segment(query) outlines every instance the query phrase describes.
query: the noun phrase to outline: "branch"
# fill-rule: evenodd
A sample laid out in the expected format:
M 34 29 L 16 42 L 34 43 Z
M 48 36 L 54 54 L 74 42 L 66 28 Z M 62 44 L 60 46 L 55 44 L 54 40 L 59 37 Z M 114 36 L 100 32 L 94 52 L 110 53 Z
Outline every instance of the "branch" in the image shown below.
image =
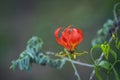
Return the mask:
M 82 80 L 81 79 L 78 72 L 76 67 L 75 64 L 74 65 L 72 61 L 71 63 L 73 68 L 76 76 L 77 76 L 78 80 Z M 68 56 L 70 60 L 72 59 L 70 58 L 72 57 Z
M 73 63 L 76 64 L 83 66 L 89 67 L 93 68 L 95 66 L 90 64 L 89 64 L 77 61 L 69 59 L 65 57 L 60 57 L 65 60 Z M 53 52 L 47 51 L 46 54 L 51 55 L 55 55 L 55 53 Z

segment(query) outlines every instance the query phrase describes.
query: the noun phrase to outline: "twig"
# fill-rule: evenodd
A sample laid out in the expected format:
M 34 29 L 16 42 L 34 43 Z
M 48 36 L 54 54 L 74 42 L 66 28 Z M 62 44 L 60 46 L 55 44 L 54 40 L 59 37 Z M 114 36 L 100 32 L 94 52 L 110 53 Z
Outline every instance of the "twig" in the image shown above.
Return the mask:
M 73 68 L 76 76 L 77 76 L 78 80 L 81 80 L 79 74 L 75 65 L 75 63 L 74 65 L 72 61 L 71 63 Z M 69 56 L 68 57 L 71 61 L 71 57 Z
M 91 79 L 93 78 L 95 74 L 95 70 L 93 70 L 90 76 L 89 80 L 93 80 Z M 102 53 L 98 59 L 98 61 L 99 63 L 102 59 L 104 55 L 103 51 Z
M 81 62 L 75 61 L 76 60 L 71 60 L 67 58 L 63 58 L 67 61 L 69 61 L 75 64 L 77 64 L 83 66 L 89 67 L 93 68 L 95 66 L 93 65 Z

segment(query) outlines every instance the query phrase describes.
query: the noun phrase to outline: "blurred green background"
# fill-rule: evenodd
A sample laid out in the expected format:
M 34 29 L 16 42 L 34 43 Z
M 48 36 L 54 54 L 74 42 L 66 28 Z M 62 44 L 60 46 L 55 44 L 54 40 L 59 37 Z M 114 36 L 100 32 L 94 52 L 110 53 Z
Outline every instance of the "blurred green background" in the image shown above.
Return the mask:
M 70 64 L 71 63 L 67 63 L 62 70 L 57 70 L 52 68 L 48 66 L 44 67 L 39 65 L 34 64 L 32 70 L 29 72 L 17 70 L 13 72 L 13 71 L 9 69 L 10 64 L 13 59 L 17 59 L 19 55 L 25 48 L 27 40 L 33 36 L 38 36 L 42 38 L 44 42 L 44 45 L 42 49 L 44 51 L 49 51 L 58 52 L 62 50 L 63 48 L 56 43 L 53 33 L 57 27 L 66 27 L 69 25 L 73 25 L 83 30 L 85 37 L 83 41 L 77 48 L 81 51 L 89 51 L 91 46 L 91 41 L 96 35 L 97 30 L 101 28 L 104 23 L 109 19 L 112 18 L 113 20 L 113 15 L 112 11 L 113 9 L 113 5 L 117 2 L 119 2 L 119 0 L 0 0 L 0 80 L 74 80 L 74 75 L 73 70 Z M 88 80 L 89 77 L 92 70 L 92 69 L 87 67 L 77 66 L 80 75 L 82 79 L 83 80 Z M 91 59 L 90 58 L 89 54 L 80 58 L 81 61 L 89 63 Z

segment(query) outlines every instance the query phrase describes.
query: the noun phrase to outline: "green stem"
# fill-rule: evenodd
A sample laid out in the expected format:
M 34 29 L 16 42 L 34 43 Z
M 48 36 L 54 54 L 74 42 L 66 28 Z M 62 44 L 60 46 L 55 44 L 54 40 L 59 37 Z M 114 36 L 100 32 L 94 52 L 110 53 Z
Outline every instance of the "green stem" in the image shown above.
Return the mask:
M 107 80 L 110 80 L 110 71 L 108 71 L 107 74 Z
M 110 69 L 111 71 L 113 69 L 116 63 L 120 62 L 120 60 L 118 60 L 114 61 L 114 62 Z
M 102 80 L 102 78 L 99 73 L 99 69 L 98 66 L 95 66 L 95 70 L 96 78 L 97 76 L 98 80 Z
M 120 1 L 118 4 L 117 2 L 114 6 L 113 13 L 115 21 L 118 22 L 118 20 L 116 10 L 117 6 L 120 5 Z

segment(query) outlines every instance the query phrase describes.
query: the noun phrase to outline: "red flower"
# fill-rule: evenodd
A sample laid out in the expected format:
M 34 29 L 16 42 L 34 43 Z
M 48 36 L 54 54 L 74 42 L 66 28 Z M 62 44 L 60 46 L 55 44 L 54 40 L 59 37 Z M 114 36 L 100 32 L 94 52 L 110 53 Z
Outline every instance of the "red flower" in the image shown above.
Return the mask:
M 63 30 L 61 35 L 59 38 L 59 33 L 61 29 L 61 27 L 57 28 L 55 32 L 54 33 L 54 34 L 56 38 L 56 40 L 58 43 L 59 44 L 66 48 L 68 51 L 74 51 L 75 47 L 76 48 L 79 43 L 81 43 L 82 39 L 83 41 L 84 36 L 82 32 L 82 30 L 75 28 L 71 28 L 71 26 L 69 26 Z

